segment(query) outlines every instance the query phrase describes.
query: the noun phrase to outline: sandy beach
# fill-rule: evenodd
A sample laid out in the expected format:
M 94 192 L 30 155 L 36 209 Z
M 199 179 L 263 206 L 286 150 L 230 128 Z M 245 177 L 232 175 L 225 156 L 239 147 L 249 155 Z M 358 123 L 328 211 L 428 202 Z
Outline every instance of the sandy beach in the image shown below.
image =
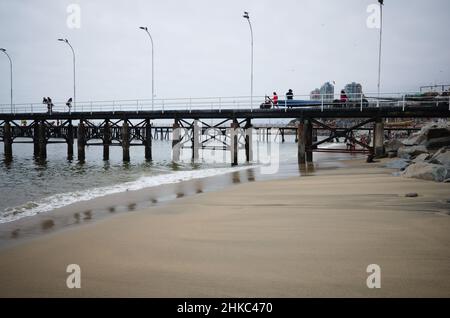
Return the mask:
M 30 296 L 35 297 L 336 297 L 450 297 L 450 202 L 450 185 L 392 176 L 393 170 L 383 169 L 380 165 L 354 161 L 346 168 L 327 171 L 319 175 L 234 185 L 220 191 L 179 198 L 166 205 L 139 210 L 107 218 L 85 225 L 46 235 L 0 251 L 0 297 Z M 81 289 L 68 289 L 66 285 L 66 266 L 77 263 L 81 268 Z M 378 264 L 381 268 L 381 289 L 369 289 L 366 285 L 368 264 Z M 404 197 L 409 192 L 416 192 L 419 197 Z

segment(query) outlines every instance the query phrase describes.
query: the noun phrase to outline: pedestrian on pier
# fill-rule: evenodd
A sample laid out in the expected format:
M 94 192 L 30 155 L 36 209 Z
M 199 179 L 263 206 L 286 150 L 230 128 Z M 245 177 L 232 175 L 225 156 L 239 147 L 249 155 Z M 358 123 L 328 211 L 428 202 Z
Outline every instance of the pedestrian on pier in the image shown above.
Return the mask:
M 286 94 L 286 98 L 289 100 L 293 100 L 293 96 L 294 96 L 292 88 L 291 90 L 290 88 Z
M 52 102 L 52 99 L 49 97 L 47 97 L 46 102 L 47 100 L 47 106 L 48 112 L 51 116 L 52 113 L 53 107 L 54 106 Z M 45 98 L 44 99 L 45 101 Z
M 72 102 L 72 98 L 69 98 L 67 102 L 66 101 L 66 106 L 67 106 L 69 110 L 69 115 L 71 112 Z
M 273 92 L 272 102 L 273 106 L 273 108 L 277 107 L 278 109 L 278 96 L 276 92 Z

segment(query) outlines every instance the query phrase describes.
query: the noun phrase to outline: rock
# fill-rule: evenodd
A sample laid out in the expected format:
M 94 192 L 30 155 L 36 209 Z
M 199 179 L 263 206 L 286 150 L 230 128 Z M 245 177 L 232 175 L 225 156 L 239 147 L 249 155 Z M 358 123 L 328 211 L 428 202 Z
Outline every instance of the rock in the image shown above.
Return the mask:
M 418 197 L 418 194 L 416 193 L 408 193 L 404 196 L 407 197 L 412 197 L 410 198 L 414 197 Z
M 407 146 L 422 145 L 429 145 L 429 147 L 439 147 L 438 145 L 443 146 L 443 143 L 450 142 L 450 126 L 446 123 L 433 123 L 426 125 L 418 132 L 414 134 L 410 137 L 403 141 L 403 144 Z
M 394 160 L 387 163 L 385 165 L 386 168 L 398 169 L 402 170 L 409 166 L 410 164 L 410 160 L 404 159 L 396 159 L 398 160 Z
M 431 155 L 427 153 L 423 153 L 419 155 L 414 159 L 412 161 L 413 163 L 424 162 L 430 158 L 431 156 Z
M 438 149 L 442 147 L 449 146 L 450 146 L 450 137 L 441 137 L 437 138 L 432 138 L 423 143 L 427 149 L 432 150 Z
M 450 177 L 450 172 L 447 168 L 442 165 L 434 164 L 423 162 L 420 162 L 409 165 L 402 174 L 402 176 L 426 180 L 441 182 L 445 180 Z
M 406 159 L 409 159 L 414 158 L 419 155 L 424 153 L 428 153 L 428 152 L 427 148 L 423 145 L 415 145 L 417 146 L 403 147 L 399 148 L 397 153 L 398 157 Z
M 444 165 L 445 167 L 450 168 L 450 146 L 448 147 L 444 147 L 440 149 L 433 155 L 429 161 L 431 163 Z
M 402 142 L 400 140 L 394 139 L 393 140 L 389 140 L 384 142 L 385 151 L 388 152 L 393 151 L 397 152 L 399 148 L 403 147 L 404 146 Z
M 397 151 L 388 151 L 387 154 L 388 158 L 393 158 L 397 157 Z
M 445 183 L 450 183 L 450 178 L 446 179 L 442 182 Z M 450 203 L 450 202 L 449 201 L 449 203 Z

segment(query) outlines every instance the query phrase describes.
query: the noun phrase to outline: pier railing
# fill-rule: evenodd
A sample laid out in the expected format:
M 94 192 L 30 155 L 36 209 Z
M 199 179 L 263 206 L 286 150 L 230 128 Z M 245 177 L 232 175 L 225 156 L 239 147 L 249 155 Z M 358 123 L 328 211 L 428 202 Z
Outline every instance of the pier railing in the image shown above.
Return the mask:
M 279 97 L 278 105 L 274 105 L 272 101 L 266 96 L 235 96 L 233 97 L 217 97 L 183 98 L 151 99 L 120 100 L 100 101 L 78 101 L 69 108 L 65 102 L 52 102 L 52 112 L 86 112 L 149 111 L 163 112 L 169 110 L 181 110 L 185 111 L 200 110 L 213 110 L 220 111 L 224 109 L 234 109 L 238 110 L 247 109 L 254 110 L 260 108 L 261 104 L 268 103 L 274 108 L 279 108 L 280 111 L 287 110 L 289 104 L 284 95 Z M 426 104 L 431 106 L 435 105 L 450 104 L 450 96 L 424 96 L 416 92 L 403 92 L 399 93 L 368 94 L 352 93 L 347 94 L 348 100 L 345 102 L 341 101 L 339 95 L 320 94 L 314 95 L 294 95 L 293 100 L 309 101 L 303 107 L 310 107 L 319 108 L 323 110 L 337 106 L 347 108 L 359 108 L 362 113 L 367 106 L 387 107 L 394 106 L 419 105 Z M 26 113 L 30 114 L 39 113 L 47 113 L 48 109 L 47 104 L 41 102 L 37 103 L 20 103 L 12 105 L 8 104 L 0 104 L 0 113 L 12 113 L 17 114 Z

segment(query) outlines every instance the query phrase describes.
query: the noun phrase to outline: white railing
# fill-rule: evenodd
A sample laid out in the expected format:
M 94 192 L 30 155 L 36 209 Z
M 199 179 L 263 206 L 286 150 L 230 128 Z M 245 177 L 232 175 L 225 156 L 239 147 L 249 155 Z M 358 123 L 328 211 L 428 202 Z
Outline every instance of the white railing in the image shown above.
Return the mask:
M 170 110 L 180 110 L 184 111 L 203 110 L 211 110 L 220 111 L 228 109 L 241 110 L 254 110 L 259 109 L 261 104 L 268 103 L 273 108 L 277 108 L 281 111 L 287 111 L 291 104 L 294 103 L 294 107 L 299 107 L 297 102 L 306 102 L 301 106 L 307 108 L 314 107 L 322 110 L 336 106 L 358 108 L 362 111 L 368 106 L 379 107 L 402 106 L 404 110 L 406 105 L 415 104 L 419 105 L 423 102 L 431 103 L 436 106 L 450 103 L 450 96 L 424 97 L 420 97 L 420 93 L 414 92 L 404 92 L 400 93 L 385 93 L 378 95 L 377 93 L 355 94 L 346 94 L 349 98 L 347 102 L 340 102 L 340 95 L 336 94 L 331 96 L 327 94 L 322 95 L 318 94 L 313 96 L 307 95 L 295 95 L 292 101 L 288 100 L 283 96 L 279 96 L 278 105 L 274 105 L 266 96 L 253 96 L 253 105 L 251 105 L 251 96 L 245 96 L 223 97 L 179 98 L 155 99 L 153 105 L 151 99 L 128 100 L 96 101 L 78 102 L 70 108 L 71 113 L 82 112 L 112 112 L 131 111 L 135 112 L 150 111 L 155 111 L 162 112 Z M 48 113 L 47 105 L 41 102 L 39 103 L 30 103 L 14 104 L 12 108 L 13 112 L 17 114 L 26 113 Z M 52 112 L 57 113 L 68 113 L 70 109 L 66 106 L 66 102 L 53 102 Z M 11 113 L 11 104 L 0 104 L 0 113 Z

